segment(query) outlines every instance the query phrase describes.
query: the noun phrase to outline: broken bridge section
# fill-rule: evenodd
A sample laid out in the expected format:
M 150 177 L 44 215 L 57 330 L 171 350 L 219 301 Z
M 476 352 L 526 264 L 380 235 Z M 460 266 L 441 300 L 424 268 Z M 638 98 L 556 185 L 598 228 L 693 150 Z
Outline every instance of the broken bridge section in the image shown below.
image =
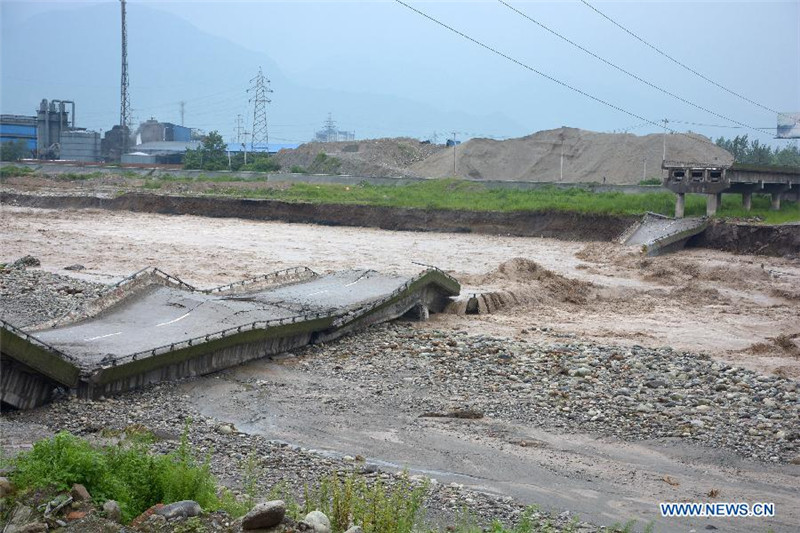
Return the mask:
M 688 239 L 704 231 L 708 225 L 708 219 L 695 217 L 689 218 L 672 218 L 654 213 L 646 213 L 642 220 L 630 227 L 620 238 L 620 243 L 631 246 L 640 246 L 644 253 L 650 256 L 662 254 L 681 249 L 685 246 Z
M 199 290 L 155 268 L 142 270 L 110 288 L 82 311 L 74 311 L 63 318 L 25 331 L 2 321 L 2 401 L 17 408 L 30 408 L 46 403 L 55 387 L 76 390 L 80 396 L 90 398 L 122 392 L 158 382 L 205 374 L 255 359 L 294 349 L 310 343 L 328 341 L 355 330 L 408 314 L 419 319 L 426 319 L 429 312 L 439 312 L 461 289 L 456 280 L 433 266 L 413 277 L 381 273 L 371 270 L 344 271 L 320 276 L 303 266 L 208 290 Z

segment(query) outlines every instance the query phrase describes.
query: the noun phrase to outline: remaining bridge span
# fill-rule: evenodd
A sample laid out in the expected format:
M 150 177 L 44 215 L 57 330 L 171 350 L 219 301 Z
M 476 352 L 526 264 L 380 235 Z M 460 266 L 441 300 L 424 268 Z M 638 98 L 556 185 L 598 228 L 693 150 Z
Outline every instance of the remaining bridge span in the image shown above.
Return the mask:
M 771 194 L 771 207 L 775 210 L 780 209 L 781 197 L 800 199 L 800 168 L 734 165 L 732 168 L 699 163 L 689 163 L 670 161 L 664 161 L 661 167 L 668 171 L 662 185 L 677 194 L 675 212 L 675 218 L 684 217 L 685 193 L 696 193 L 705 194 L 707 198 L 707 216 L 713 216 L 721 205 L 722 194 L 727 193 L 742 194 L 742 206 L 749 211 L 751 207 L 753 193 Z
M 96 397 L 138 388 L 151 383 L 209 373 L 256 358 L 275 354 L 311 343 L 330 340 L 354 330 L 409 314 L 424 320 L 430 311 L 439 312 L 450 298 L 460 293 L 458 281 L 436 268 L 430 268 L 413 277 L 385 274 L 370 270 L 346 271 L 320 276 L 303 266 L 208 290 L 199 290 L 155 268 L 140 271 L 105 291 L 96 301 L 55 321 L 24 331 L 6 322 L 1 322 L 2 372 L 2 401 L 18 408 L 31 408 L 46 402 L 56 387 L 75 390 L 81 397 Z

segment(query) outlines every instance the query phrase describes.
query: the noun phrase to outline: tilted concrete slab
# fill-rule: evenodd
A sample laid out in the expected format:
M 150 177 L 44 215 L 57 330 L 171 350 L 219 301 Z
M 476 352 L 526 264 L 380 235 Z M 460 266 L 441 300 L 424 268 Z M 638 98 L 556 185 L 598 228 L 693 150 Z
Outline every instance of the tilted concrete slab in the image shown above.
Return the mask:
M 75 311 L 58 320 L 24 331 L 2 322 L 2 356 L 5 367 L 14 369 L 13 375 L 4 373 L 1 400 L 19 408 L 33 407 L 46 401 L 53 387 L 76 389 L 81 396 L 91 397 L 134 389 L 150 383 L 208 373 L 250 360 L 316 342 L 326 341 L 373 323 L 394 319 L 411 311 L 423 319 L 429 311 L 441 311 L 449 298 L 458 295 L 461 288 L 455 279 L 432 267 L 411 278 L 368 270 L 338 272 L 321 276 L 301 267 L 213 289 L 199 290 L 157 269 L 145 269 L 109 288 L 82 313 Z
M 672 218 L 653 213 L 647 213 L 640 222 L 632 226 L 623 235 L 620 240 L 624 244 L 632 246 L 640 246 L 647 255 L 656 255 L 682 248 L 689 238 L 702 232 L 706 229 L 709 221 L 705 218 Z

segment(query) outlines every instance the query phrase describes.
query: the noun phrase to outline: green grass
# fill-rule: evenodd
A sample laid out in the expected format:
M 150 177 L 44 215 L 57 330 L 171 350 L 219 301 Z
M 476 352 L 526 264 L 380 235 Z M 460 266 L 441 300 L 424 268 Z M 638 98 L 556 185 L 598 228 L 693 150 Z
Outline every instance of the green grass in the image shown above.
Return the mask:
M 72 181 L 88 180 L 92 179 L 101 178 L 107 174 L 100 171 L 95 171 L 90 173 L 84 173 L 68 172 L 54 175 L 55 178 L 60 179 Z
M 674 215 L 675 195 L 668 191 L 639 194 L 627 194 L 620 192 L 608 192 L 596 193 L 579 188 L 563 189 L 552 187 L 530 190 L 491 188 L 476 183 L 447 179 L 426 181 L 405 186 L 379 186 L 362 183 L 354 186 L 296 183 L 287 188 L 269 188 L 247 189 L 231 187 L 217 189 L 210 193 L 246 198 L 272 199 L 294 202 L 371 205 L 393 207 L 456 210 L 496 211 L 503 212 L 526 211 L 542 212 L 553 211 L 614 215 L 639 215 L 649 211 L 666 215 Z M 769 223 L 779 223 L 800 220 L 800 207 L 797 202 L 783 201 L 781 210 L 776 212 L 769 209 L 769 196 L 753 195 L 752 209 L 749 213 L 742 209 L 740 195 L 723 195 L 722 207 L 718 212 L 718 217 L 758 218 Z M 687 195 L 685 209 L 686 216 L 700 216 L 705 214 L 705 197 L 701 195 Z
M 11 165 L 8 165 L 0 167 L 0 179 L 12 177 L 23 176 L 29 175 L 34 173 L 33 169 L 26 167 L 22 167 Z
M 208 460 L 198 461 L 190 447 L 185 432 L 178 450 L 166 455 L 156 455 L 149 453 L 150 440 L 147 435 L 132 435 L 118 446 L 96 446 L 67 432 L 60 432 L 55 437 L 37 442 L 31 451 L 10 460 L 13 471 L 11 481 L 22 490 L 67 490 L 75 483 L 82 483 L 98 503 L 111 499 L 119 502 L 124 521 L 129 521 L 157 502 L 169 503 L 187 499 L 195 500 L 205 509 L 223 508 L 225 503 L 216 495 L 217 484 L 210 472 Z

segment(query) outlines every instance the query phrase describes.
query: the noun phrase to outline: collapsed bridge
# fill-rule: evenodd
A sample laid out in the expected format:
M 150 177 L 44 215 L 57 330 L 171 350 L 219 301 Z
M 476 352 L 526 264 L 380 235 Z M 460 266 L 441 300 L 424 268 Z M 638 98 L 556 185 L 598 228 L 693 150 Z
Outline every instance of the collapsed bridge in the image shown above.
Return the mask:
M 0 320 L 1 402 L 20 409 L 33 408 L 49 401 L 55 388 L 75 391 L 80 397 L 93 398 L 139 388 L 148 384 L 206 374 L 254 359 L 285 352 L 311 343 L 326 342 L 349 332 L 406 315 L 425 320 L 430 312 L 440 312 L 451 298 L 460 294 L 459 282 L 434 266 L 412 277 L 361 270 L 319 275 L 306 267 L 298 267 L 202 291 L 156 268 L 147 268 L 109 287 L 99 298 L 57 320 L 24 330 Z

